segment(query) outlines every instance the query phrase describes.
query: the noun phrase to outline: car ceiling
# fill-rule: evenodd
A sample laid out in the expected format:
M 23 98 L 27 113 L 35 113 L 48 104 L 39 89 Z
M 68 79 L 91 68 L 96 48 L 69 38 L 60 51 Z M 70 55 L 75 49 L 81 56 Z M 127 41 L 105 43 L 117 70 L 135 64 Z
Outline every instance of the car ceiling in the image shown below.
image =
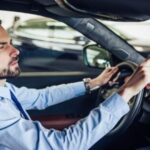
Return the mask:
M 133 20 L 131 21 L 141 20 L 145 20 L 150 18 L 150 11 L 149 7 L 150 5 L 150 1 L 148 0 L 87 0 L 55 0 L 58 1 L 63 1 L 61 5 L 63 5 L 77 12 L 85 13 L 90 14 L 96 17 L 102 17 L 106 19 L 119 20 L 124 20 L 128 21 Z
M 1 0 L 0 10 L 8 10 L 26 12 L 35 14 L 39 14 L 47 16 L 54 15 L 62 16 L 67 17 L 94 17 L 106 20 L 125 21 L 142 21 L 146 20 L 150 18 L 150 11 L 149 7 L 150 5 L 150 1 L 146 0 L 114 0 L 84 0 Z

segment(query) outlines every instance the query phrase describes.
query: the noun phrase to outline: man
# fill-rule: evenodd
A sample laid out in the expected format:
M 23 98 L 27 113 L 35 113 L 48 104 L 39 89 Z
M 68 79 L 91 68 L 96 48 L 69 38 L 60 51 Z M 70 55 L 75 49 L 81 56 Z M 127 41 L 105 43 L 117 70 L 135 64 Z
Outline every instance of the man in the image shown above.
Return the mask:
M 18 88 L 11 84 L 6 82 L 6 78 L 17 76 L 20 72 L 18 63 L 18 59 L 19 51 L 12 46 L 11 40 L 4 28 L 0 26 L 0 78 L 1 76 L 0 83 L 0 150 L 11 150 L 9 149 L 18 150 L 86 150 L 88 149 L 110 131 L 116 124 L 120 119 L 123 116 L 129 111 L 129 107 L 127 103 L 131 97 L 135 95 L 142 89 L 146 86 L 149 88 L 150 74 L 147 68 L 150 67 L 150 59 L 146 60 L 143 64 L 140 65 L 134 74 L 130 78 L 120 89 L 118 93 L 116 93 L 110 97 L 104 102 L 96 108 L 91 111 L 89 115 L 68 128 L 67 128 L 62 131 L 51 129 L 46 129 L 38 122 L 31 120 L 25 110 L 34 108 L 39 109 L 43 109 L 51 105 L 62 102 L 81 95 L 85 94 L 86 90 L 92 89 L 98 86 L 105 84 L 109 81 L 113 74 L 117 72 L 117 67 L 110 68 L 105 70 L 102 74 L 95 78 L 87 81 L 86 84 L 80 82 L 64 85 L 55 86 L 39 90 L 33 89 L 28 89 L 24 87 Z

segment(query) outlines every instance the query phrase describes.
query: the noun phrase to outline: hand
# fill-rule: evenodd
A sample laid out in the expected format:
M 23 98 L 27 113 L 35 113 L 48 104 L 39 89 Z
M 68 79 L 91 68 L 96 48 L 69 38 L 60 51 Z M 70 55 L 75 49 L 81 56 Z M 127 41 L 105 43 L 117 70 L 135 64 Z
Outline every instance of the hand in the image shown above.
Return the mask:
M 118 69 L 118 67 L 112 67 L 110 68 L 106 68 L 99 76 L 95 78 L 90 81 L 90 87 L 91 89 L 97 86 L 99 86 L 99 87 L 108 83 L 114 74 L 117 73 Z
M 128 102 L 131 98 L 137 94 L 145 87 L 149 89 L 150 89 L 150 58 L 148 59 L 146 59 L 145 62 L 144 61 L 141 65 L 140 64 L 136 70 L 127 81 L 124 85 L 120 88 L 118 93 L 123 97 L 126 102 Z

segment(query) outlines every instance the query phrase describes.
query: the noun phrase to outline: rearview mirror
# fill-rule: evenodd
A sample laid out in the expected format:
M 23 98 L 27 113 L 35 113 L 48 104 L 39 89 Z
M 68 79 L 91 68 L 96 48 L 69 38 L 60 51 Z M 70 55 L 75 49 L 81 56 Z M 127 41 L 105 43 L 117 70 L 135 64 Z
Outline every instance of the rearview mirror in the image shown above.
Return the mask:
M 110 53 L 109 52 L 98 45 L 88 45 L 90 46 L 86 46 L 84 49 L 83 54 L 85 64 L 91 67 L 95 67 L 103 69 L 111 66 L 112 62 L 112 58 Z

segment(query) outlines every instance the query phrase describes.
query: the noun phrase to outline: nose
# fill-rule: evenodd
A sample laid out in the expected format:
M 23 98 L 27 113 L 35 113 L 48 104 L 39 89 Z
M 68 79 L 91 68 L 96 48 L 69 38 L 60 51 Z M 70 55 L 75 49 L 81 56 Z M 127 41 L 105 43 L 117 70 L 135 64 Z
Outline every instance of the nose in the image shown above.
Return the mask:
M 16 48 L 13 46 L 11 46 L 11 56 L 15 57 L 19 55 L 20 53 L 20 51 Z

